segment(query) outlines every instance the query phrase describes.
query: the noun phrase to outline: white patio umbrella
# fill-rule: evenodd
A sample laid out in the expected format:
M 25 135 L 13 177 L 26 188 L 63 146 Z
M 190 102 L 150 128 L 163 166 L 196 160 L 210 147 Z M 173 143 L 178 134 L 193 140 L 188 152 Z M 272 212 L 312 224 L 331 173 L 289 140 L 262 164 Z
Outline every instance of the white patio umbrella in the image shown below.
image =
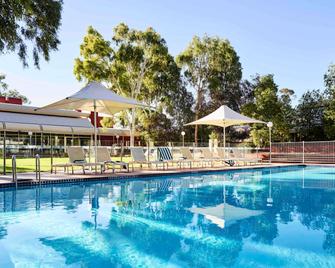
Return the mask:
M 213 223 L 217 225 L 221 228 L 226 227 L 238 221 L 246 219 L 252 217 L 261 215 L 264 211 L 256 210 L 250 210 L 250 209 L 233 206 L 226 203 L 222 203 L 215 206 L 206 207 L 202 208 L 196 207 L 190 208 L 189 211 L 193 213 L 202 215 Z
M 112 115 L 123 110 L 136 107 L 141 107 L 143 108 L 147 106 L 138 102 L 134 99 L 129 98 L 121 96 L 108 89 L 100 83 L 96 82 L 90 82 L 84 87 L 80 90 L 72 95 L 66 98 L 56 102 L 50 104 L 37 109 L 39 110 L 56 109 L 79 110 L 90 111 L 94 110 L 94 135 L 95 157 L 95 161 L 97 156 L 97 113 L 101 113 L 109 115 Z
M 193 207 L 188 210 L 191 212 L 197 214 L 203 215 L 207 219 L 221 228 L 224 228 L 238 221 L 246 219 L 251 217 L 258 216 L 265 212 L 261 210 L 252 210 L 245 208 L 235 206 L 231 205 L 226 202 L 226 183 L 224 183 L 223 188 L 223 203 L 219 204 L 215 206 L 201 207 Z
M 255 123 L 259 123 L 266 124 L 266 122 L 265 122 L 248 117 L 234 111 L 227 106 L 223 105 L 210 114 L 202 118 L 187 124 L 185 125 L 212 125 L 216 126 L 223 127 L 224 133 L 224 149 L 226 146 L 225 130 L 227 126 L 237 125 Z

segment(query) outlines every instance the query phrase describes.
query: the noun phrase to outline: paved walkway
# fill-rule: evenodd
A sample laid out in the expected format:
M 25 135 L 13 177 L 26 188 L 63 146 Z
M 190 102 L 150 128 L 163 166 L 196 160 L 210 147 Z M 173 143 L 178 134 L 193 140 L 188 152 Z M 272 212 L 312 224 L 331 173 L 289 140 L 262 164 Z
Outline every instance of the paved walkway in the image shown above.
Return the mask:
M 75 174 L 71 174 L 63 173 L 52 174 L 48 172 L 41 173 L 41 183 L 45 184 L 48 183 L 59 183 L 81 181 L 93 180 L 106 179 L 122 179 L 127 178 L 142 177 L 173 174 L 188 173 L 192 172 L 194 173 L 201 172 L 214 171 L 235 170 L 255 168 L 275 167 L 294 166 L 298 164 L 285 164 L 277 163 L 275 164 L 264 164 L 248 166 L 220 167 L 203 167 L 188 169 L 190 168 L 170 168 L 166 170 L 158 169 L 136 169 L 135 171 L 127 173 L 128 172 L 121 172 L 117 169 L 114 174 L 112 171 L 107 171 L 101 174 L 100 173 L 96 174 L 93 172 L 88 172 L 84 175 L 80 170 L 75 171 Z M 36 173 L 21 173 L 17 174 L 18 180 L 18 185 L 33 185 L 39 183 L 36 179 Z M 13 183 L 11 174 L 7 175 L 0 175 L 0 187 L 8 187 L 15 186 L 15 183 Z

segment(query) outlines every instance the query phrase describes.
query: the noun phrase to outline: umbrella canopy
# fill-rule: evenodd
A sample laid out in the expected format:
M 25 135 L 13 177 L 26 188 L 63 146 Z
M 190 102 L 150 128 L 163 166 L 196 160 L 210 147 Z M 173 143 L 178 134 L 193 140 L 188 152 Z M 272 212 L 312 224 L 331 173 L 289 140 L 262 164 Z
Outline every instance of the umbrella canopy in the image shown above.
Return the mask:
M 95 156 L 95 160 L 97 163 L 97 114 L 98 112 L 111 115 L 121 111 L 129 108 L 142 107 L 148 107 L 138 102 L 134 99 L 124 97 L 119 95 L 108 89 L 101 84 L 97 82 L 91 82 L 83 88 L 74 94 L 64 99 L 40 108 L 38 109 L 63 109 L 76 110 L 74 109 L 89 111 L 94 111 L 94 136 Z
M 227 106 L 223 105 L 210 114 L 202 118 L 190 123 L 186 124 L 187 125 L 212 125 L 222 127 L 226 127 L 234 125 L 246 124 L 251 123 L 261 123 L 266 124 L 265 122 L 248 117 L 234 111 Z
M 64 99 L 45 106 L 38 109 L 63 109 L 76 110 L 93 111 L 96 106 L 96 112 L 101 113 L 112 115 L 125 109 L 137 107 L 148 107 L 138 102 L 134 99 L 129 98 L 121 96 L 108 89 L 101 84 L 97 82 L 91 82 L 77 92 L 70 96 Z
M 185 125 L 212 125 L 216 126 L 223 127 L 224 131 L 224 147 L 226 147 L 225 128 L 229 126 L 236 125 L 252 123 L 261 123 L 266 124 L 266 122 L 265 122 L 248 117 L 234 111 L 227 106 L 223 105 L 210 114 L 202 118 L 187 124 Z
M 226 203 L 221 203 L 221 204 L 214 206 L 201 208 L 195 207 L 189 209 L 192 213 L 199 214 L 204 216 L 213 223 L 217 225 L 222 228 L 226 227 L 238 221 L 246 219 L 252 217 L 261 215 L 264 212 L 260 210 L 250 210 L 250 209 L 233 206 Z

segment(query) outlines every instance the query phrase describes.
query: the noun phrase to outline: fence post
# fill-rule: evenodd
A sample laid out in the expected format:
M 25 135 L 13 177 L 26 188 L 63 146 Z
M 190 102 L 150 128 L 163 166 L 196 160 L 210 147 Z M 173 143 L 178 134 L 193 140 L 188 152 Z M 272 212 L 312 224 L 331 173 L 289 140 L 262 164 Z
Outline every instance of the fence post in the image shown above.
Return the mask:
M 304 156 L 305 150 L 305 143 L 306 142 L 302 141 L 302 162 L 305 163 L 305 154 Z
M 6 131 L 4 131 L 3 146 L 3 175 L 6 175 Z

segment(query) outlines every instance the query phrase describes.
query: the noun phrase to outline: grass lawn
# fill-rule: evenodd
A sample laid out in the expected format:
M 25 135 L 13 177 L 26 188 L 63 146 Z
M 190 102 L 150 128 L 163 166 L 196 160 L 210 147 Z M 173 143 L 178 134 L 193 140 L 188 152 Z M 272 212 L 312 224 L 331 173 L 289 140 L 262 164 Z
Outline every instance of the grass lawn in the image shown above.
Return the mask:
M 16 161 L 17 168 L 17 172 L 30 172 L 35 171 L 35 158 L 18 158 Z M 49 158 L 41 158 L 40 161 L 41 167 L 41 171 L 50 171 L 51 169 L 51 159 Z M 68 158 L 66 157 L 64 158 L 54 158 L 53 161 L 54 164 L 62 163 L 66 163 L 68 162 Z M 12 170 L 12 160 L 10 159 L 6 159 L 6 172 L 11 172 Z M 130 161 L 131 157 L 123 157 L 122 160 L 126 162 Z M 1 158 L 0 165 L 0 173 L 3 169 L 3 161 Z M 113 160 L 119 161 L 121 157 L 112 157 Z M 92 158 L 92 162 L 94 161 Z

